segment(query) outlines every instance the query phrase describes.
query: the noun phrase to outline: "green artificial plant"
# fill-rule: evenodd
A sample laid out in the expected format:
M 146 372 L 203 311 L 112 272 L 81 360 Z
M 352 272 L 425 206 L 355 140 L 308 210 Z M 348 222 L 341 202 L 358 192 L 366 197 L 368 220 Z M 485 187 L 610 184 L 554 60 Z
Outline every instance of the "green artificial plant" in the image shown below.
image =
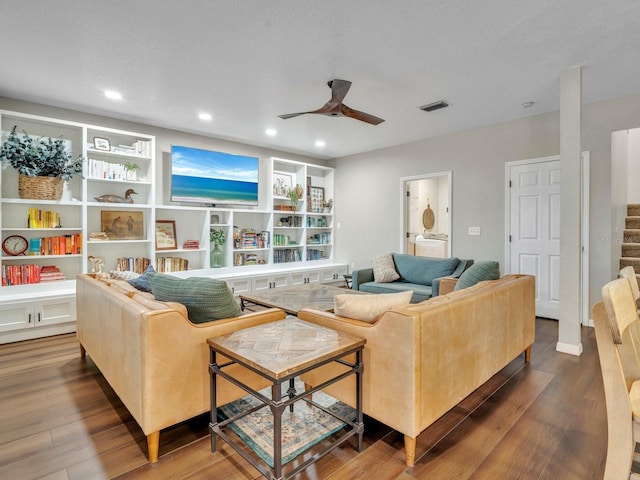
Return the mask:
M 76 174 L 82 175 L 83 157 L 79 156 L 74 159 L 72 154 L 66 150 L 63 139 L 40 138 L 36 140 L 24 132 L 24 138 L 17 134 L 16 129 L 15 125 L 0 149 L 0 161 L 7 161 L 22 175 L 33 177 L 43 176 L 50 177 L 58 177 L 68 181 Z
M 214 229 L 210 231 L 210 242 L 214 243 L 216 245 L 222 245 L 224 244 L 226 239 L 224 231 L 221 229 L 218 230 Z

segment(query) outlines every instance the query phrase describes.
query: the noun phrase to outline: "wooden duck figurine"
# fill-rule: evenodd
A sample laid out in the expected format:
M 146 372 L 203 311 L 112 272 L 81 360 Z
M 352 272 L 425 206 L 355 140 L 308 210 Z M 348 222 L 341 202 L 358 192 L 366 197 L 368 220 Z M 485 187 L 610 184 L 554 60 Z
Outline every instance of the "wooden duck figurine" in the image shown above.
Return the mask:
M 124 197 L 118 195 L 110 194 L 106 194 L 94 198 L 99 202 L 116 203 L 133 203 L 133 199 L 131 198 L 131 194 L 138 194 L 132 189 L 128 189 L 125 193 Z

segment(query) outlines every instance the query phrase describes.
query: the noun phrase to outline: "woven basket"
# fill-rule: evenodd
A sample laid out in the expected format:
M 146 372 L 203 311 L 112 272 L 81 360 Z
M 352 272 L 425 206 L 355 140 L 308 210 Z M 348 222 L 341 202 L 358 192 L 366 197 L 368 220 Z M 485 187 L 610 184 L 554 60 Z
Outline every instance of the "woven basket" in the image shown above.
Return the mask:
M 31 177 L 23 175 L 19 175 L 18 185 L 19 197 L 23 199 L 59 200 L 61 199 L 63 191 L 63 187 L 64 179 L 57 177 L 39 176 L 35 177 Z

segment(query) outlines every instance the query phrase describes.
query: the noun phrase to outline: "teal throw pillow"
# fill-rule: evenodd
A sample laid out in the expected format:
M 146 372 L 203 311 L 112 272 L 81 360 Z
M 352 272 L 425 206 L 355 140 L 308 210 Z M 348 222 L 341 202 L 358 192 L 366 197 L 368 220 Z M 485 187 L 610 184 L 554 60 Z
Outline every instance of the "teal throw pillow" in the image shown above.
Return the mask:
M 199 277 L 181 278 L 159 273 L 149 273 L 149 281 L 154 297 L 160 301 L 168 301 L 181 303 L 186 307 L 190 322 L 195 323 L 202 323 L 241 315 L 240 308 L 227 284 L 223 280 Z
M 499 262 L 493 261 L 480 261 L 475 263 L 460 276 L 454 288 L 455 291 L 470 287 L 481 281 L 490 280 L 495 280 L 500 278 Z
M 127 279 L 128 283 L 137 289 L 144 292 L 152 292 L 151 286 L 149 282 L 149 273 L 155 273 L 154 267 L 150 265 L 143 273 L 143 274 L 135 278 Z

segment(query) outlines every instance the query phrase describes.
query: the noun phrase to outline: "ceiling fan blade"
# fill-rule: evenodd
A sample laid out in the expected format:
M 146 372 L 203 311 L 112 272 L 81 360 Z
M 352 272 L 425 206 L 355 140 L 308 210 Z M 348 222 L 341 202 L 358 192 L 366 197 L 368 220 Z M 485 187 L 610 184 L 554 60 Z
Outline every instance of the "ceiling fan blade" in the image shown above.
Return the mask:
M 327 82 L 328 86 L 332 89 L 332 95 L 331 99 L 328 103 L 333 105 L 341 103 L 348 92 L 351 86 L 352 82 L 344 80 L 339 79 L 335 79 Z
M 344 116 L 356 119 L 373 125 L 377 125 L 385 121 L 383 119 L 375 116 L 364 112 L 352 109 L 342 103 L 341 108 L 341 112 Z
M 299 113 L 292 113 L 288 114 L 278 115 L 280 119 L 286 119 L 293 118 L 310 112 L 301 112 Z

